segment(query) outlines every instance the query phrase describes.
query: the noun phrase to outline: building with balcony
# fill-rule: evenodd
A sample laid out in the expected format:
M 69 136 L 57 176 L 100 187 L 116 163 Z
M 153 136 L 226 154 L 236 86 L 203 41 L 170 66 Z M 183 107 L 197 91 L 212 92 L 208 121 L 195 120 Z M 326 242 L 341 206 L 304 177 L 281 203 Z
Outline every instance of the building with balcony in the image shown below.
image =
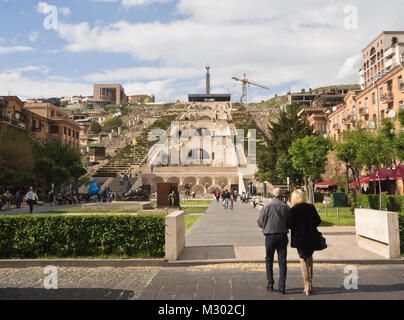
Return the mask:
M 372 130 L 377 129 L 382 125 L 383 120 L 387 118 L 396 119 L 399 111 L 404 109 L 404 91 L 403 87 L 404 69 L 404 63 L 397 66 L 375 82 L 374 86 L 370 86 L 361 91 L 350 91 L 344 100 L 344 104 L 336 106 L 328 110 L 326 114 L 329 124 L 329 136 L 338 141 L 340 138 L 340 134 L 345 130 L 351 130 L 356 127 Z M 399 125 L 397 121 L 395 123 L 397 131 L 399 129 Z
M 4 134 L 8 128 L 15 128 L 24 131 L 26 130 L 26 126 L 25 115 L 23 108 L 24 104 L 18 97 L 14 96 L 5 96 L 0 98 L 0 134 Z
M 79 139 L 80 125 L 77 123 L 69 119 L 69 115 L 67 111 L 61 109 L 49 103 L 26 103 L 24 106 L 25 109 L 41 117 L 49 120 L 49 129 L 47 137 L 47 140 L 59 141 L 60 143 L 69 145 L 74 149 L 78 150 L 79 144 Z M 31 125 L 33 127 L 37 127 L 36 123 Z
M 108 105 L 128 105 L 128 98 L 125 93 L 124 88 L 119 84 L 94 84 L 94 89 L 93 98 L 95 106 L 102 107 Z
M 305 117 L 308 121 L 309 125 L 313 126 L 315 132 L 322 134 L 327 134 L 327 120 L 325 114 L 327 110 L 327 108 L 307 107 L 309 108 L 305 108 L 298 113 L 299 118 L 300 117 Z
M 359 72 L 361 89 L 364 89 L 372 85 L 374 81 L 375 81 L 382 77 L 396 66 L 400 64 L 404 50 L 404 31 L 384 31 L 375 39 L 362 50 L 362 66 Z

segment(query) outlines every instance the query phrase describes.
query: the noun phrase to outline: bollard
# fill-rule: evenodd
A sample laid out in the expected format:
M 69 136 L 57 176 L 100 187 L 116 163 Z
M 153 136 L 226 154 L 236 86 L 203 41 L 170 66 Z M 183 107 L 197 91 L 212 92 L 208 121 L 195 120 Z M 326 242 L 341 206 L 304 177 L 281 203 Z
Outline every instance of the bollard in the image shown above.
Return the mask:
M 337 208 L 337 221 L 339 221 L 339 208 Z
M 325 215 L 327 218 L 327 205 L 325 205 Z

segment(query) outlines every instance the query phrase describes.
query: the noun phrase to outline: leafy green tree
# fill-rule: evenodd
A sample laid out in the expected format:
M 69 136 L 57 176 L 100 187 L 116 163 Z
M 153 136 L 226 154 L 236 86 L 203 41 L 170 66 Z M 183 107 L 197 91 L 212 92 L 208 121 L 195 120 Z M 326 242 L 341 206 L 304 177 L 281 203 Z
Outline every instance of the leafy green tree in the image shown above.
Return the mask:
M 401 109 L 398 114 L 398 120 L 399 122 L 401 127 L 404 127 L 404 110 L 402 109 Z
M 93 134 L 97 134 L 101 133 L 102 129 L 102 127 L 99 123 L 98 121 L 93 120 L 92 122 L 91 120 L 90 126 L 90 130 Z
M 290 155 L 288 154 L 284 154 L 279 157 L 277 162 L 276 165 L 276 171 L 280 179 L 287 180 L 287 178 L 290 178 L 291 189 L 294 190 L 296 189 L 296 186 L 301 185 L 302 181 L 302 177 L 300 173 L 293 166 L 292 160 Z
M 403 163 L 404 161 L 404 132 L 400 132 L 396 137 L 393 143 L 394 153 L 395 151 L 395 156 L 399 159 L 400 163 Z
M 258 154 L 259 170 L 257 176 L 261 181 L 265 180 L 275 184 L 285 183 L 284 177 L 287 176 L 287 173 L 282 174 L 279 170 L 277 170 L 278 159 L 283 155 L 287 155 L 290 147 L 296 139 L 314 135 L 313 127 L 309 125 L 307 120 L 298 116 L 299 111 L 304 107 L 295 103 L 288 106 L 271 120 L 270 118 L 268 129 L 269 129 L 270 137 L 266 150 Z M 298 181 L 302 181 L 302 177 L 289 177 Z M 278 169 L 281 169 L 280 165 Z
M 111 117 L 113 118 L 106 119 L 103 124 L 103 132 L 111 132 L 112 130 L 116 130 L 120 127 L 123 127 L 123 122 L 121 117 Z
M 293 143 L 289 150 L 289 153 L 291 157 L 293 166 L 303 176 L 305 186 L 308 196 L 308 201 L 314 204 L 314 191 L 315 181 L 321 178 L 321 176 L 325 171 L 325 165 L 327 161 L 327 155 L 330 150 L 332 150 L 332 145 L 330 139 L 320 136 L 307 136 L 304 138 L 300 138 L 293 142 Z
M 369 171 L 372 171 L 372 167 L 375 167 L 378 173 L 379 191 L 380 201 L 380 211 L 382 206 L 381 195 L 381 189 L 380 168 L 383 166 L 390 166 L 394 157 L 394 150 L 390 140 L 385 136 L 379 132 L 379 134 L 372 132 L 366 132 L 359 146 L 358 151 L 358 162 L 364 164 Z

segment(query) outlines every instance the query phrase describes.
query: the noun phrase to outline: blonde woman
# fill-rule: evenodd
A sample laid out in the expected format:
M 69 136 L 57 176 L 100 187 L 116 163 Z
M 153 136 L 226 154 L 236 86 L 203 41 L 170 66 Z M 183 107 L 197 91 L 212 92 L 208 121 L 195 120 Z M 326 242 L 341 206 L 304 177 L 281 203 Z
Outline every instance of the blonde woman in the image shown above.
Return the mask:
M 291 230 L 291 247 L 297 249 L 300 260 L 303 279 L 304 281 L 304 289 L 303 293 L 309 296 L 312 290 L 313 270 L 313 252 L 319 247 L 318 242 L 319 240 L 317 227 L 321 224 L 321 219 L 315 207 L 311 204 L 306 203 L 305 196 L 301 190 L 297 190 L 292 193 L 291 200 L 291 209 L 289 217 L 289 227 Z

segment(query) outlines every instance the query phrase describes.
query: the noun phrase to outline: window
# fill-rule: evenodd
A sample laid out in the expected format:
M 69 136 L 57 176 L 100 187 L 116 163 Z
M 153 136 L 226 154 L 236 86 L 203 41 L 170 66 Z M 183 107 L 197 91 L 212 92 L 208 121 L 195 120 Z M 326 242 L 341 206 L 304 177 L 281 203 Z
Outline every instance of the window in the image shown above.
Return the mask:
M 401 111 L 402 109 L 403 111 L 404 107 L 403 101 L 399 101 L 399 107 Z
M 68 129 L 68 135 L 70 138 L 71 134 L 71 129 Z
M 373 92 L 372 95 L 372 104 L 374 105 L 376 102 L 375 92 Z
M 67 129 L 68 128 L 64 127 L 64 132 L 65 136 L 67 133 Z
M 398 89 L 400 90 L 402 87 L 402 76 L 399 76 L 398 79 Z
M 365 107 L 368 108 L 368 98 L 366 98 L 365 101 Z

